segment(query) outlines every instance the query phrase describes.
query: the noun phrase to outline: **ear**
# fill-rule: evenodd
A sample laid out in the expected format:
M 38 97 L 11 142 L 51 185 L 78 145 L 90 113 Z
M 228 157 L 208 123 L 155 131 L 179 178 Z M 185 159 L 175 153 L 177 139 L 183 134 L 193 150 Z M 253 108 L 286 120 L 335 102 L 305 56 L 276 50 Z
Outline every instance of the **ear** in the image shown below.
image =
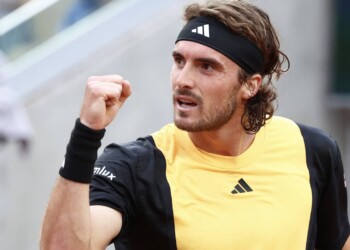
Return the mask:
M 248 99 L 254 97 L 258 91 L 262 83 L 262 78 L 260 74 L 255 74 L 249 78 L 244 84 L 248 91 Z

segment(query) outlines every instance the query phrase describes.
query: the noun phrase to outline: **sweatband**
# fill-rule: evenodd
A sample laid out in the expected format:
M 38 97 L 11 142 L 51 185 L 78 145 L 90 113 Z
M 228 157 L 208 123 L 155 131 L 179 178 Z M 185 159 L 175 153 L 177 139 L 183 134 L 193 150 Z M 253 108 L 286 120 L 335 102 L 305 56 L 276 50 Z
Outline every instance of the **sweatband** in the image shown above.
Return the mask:
M 95 130 L 91 129 L 80 122 L 80 119 L 76 119 L 75 126 L 71 134 L 70 140 L 67 146 L 65 157 L 63 164 L 59 171 L 60 175 L 65 178 L 77 182 L 90 184 L 92 180 L 95 162 L 97 158 L 97 153 L 98 149 L 101 145 L 101 141 L 105 133 L 105 129 L 101 130 Z
M 182 29 L 177 38 L 175 43 L 182 40 L 193 41 L 209 47 L 221 53 L 226 56 L 237 64 L 247 72 L 251 74 L 262 72 L 263 67 L 263 57 L 259 48 L 248 39 L 239 34 L 232 31 L 224 24 L 212 17 L 208 16 L 199 16 L 190 20 Z

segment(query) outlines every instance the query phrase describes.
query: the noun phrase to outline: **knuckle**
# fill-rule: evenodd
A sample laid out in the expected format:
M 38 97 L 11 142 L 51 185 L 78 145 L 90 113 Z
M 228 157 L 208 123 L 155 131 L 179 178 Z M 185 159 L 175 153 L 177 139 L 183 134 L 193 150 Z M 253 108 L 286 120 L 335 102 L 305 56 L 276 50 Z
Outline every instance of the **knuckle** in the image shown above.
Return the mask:
M 86 84 L 86 87 L 88 91 L 91 91 L 96 88 L 98 84 L 97 85 L 98 81 L 97 83 L 96 79 L 89 78 Z
M 117 75 L 115 76 L 116 80 L 121 82 L 124 81 L 123 77 L 119 75 Z
M 95 76 L 89 76 L 87 80 L 87 84 L 88 83 L 95 81 L 96 81 L 97 77 Z
M 102 86 L 98 83 L 100 82 L 94 81 L 89 81 L 87 84 L 87 90 L 86 90 L 88 95 L 91 96 L 96 96 L 94 97 L 101 95 L 102 91 Z
M 89 85 L 90 92 L 93 94 L 97 94 L 101 92 L 101 86 L 98 85 L 96 81 L 92 81 Z

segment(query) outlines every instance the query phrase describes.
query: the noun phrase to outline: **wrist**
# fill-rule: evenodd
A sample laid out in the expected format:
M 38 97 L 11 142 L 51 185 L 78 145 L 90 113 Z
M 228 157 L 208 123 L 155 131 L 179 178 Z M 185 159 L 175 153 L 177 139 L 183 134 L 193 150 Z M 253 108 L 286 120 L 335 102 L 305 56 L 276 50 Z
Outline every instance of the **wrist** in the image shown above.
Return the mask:
M 90 183 L 92 179 L 95 162 L 97 158 L 97 151 L 101 145 L 101 141 L 105 133 L 105 129 L 97 130 L 92 129 L 80 122 L 80 119 L 77 119 L 73 130 L 71 134 L 70 140 L 67 146 L 65 157 L 62 167 L 60 169 L 59 174 L 63 177 L 69 180 L 82 183 Z
M 82 125 L 89 129 L 91 129 L 93 131 L 99 131 L 104 129 L 103 123 L 99 122 L 95 123 L 97 122 L 92 122 L 87 120 L 82 117 L 78 118 L 78 119 Z

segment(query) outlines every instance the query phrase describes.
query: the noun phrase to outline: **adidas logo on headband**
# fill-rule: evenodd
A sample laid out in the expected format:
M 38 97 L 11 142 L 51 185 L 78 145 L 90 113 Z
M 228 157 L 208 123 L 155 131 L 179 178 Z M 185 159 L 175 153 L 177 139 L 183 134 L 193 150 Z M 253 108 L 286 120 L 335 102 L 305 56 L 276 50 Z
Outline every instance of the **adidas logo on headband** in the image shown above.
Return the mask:
M 181 40 L 190 41 L 202 44 L 211 48 L 223 54 L 236 63 L 248 73 L 252 74 L 261 72 L 264 66 L 264 61 L 263 56 L 258 46 L 246 37 L 229 29 L 226 25 L 215 18 L 208 16 L 198 16 L 189 20 L 183 28 L 176 39 L 176 43 Z
M 195 33 L 203 35 L 206 37 L 210 37 L 209 26 L 209 24 L 204 24 L 206 25 L 200 26 L 196 27 L 198 28 L 192 29 L 192 33 Z

